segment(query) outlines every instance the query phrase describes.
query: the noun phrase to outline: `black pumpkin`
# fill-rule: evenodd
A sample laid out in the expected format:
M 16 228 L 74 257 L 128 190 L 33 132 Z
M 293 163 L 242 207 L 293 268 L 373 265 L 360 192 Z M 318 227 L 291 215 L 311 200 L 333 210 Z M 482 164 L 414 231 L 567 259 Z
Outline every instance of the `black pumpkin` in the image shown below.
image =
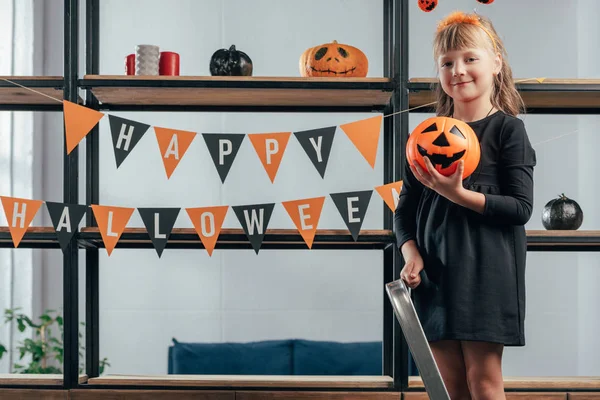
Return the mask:
M 578 203 L 562 194 L 561 196 L 548 202 L 545 206 L 542 212 L 542 223 L 547 230 L 577 230 L 581 225 L 583 221 L 583 213 Z
M 210 62 L 210 73 L 214 76 L 252 76 L 253 66 L 252 62 L 249 56 L 245 53 L 236 49 L 235 45 L 231 45 L 230 49 L 218 49 L 212 56 Z

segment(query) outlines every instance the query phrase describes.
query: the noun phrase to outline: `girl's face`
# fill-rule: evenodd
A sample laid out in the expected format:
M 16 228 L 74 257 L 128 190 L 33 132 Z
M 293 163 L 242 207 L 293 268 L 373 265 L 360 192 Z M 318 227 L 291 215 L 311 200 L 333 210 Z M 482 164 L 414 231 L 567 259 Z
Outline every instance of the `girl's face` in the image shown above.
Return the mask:
M 500 70 L 501 63 L 499 56 L 494 57 L 487 49 L 479 48 L 467 48 L 459 50 L 453 50 L 440 55 L 437 61 L 440 80 L 443 90 L 456 102 L 468 102 L 482 98 L 491 99 L 494 77 Z

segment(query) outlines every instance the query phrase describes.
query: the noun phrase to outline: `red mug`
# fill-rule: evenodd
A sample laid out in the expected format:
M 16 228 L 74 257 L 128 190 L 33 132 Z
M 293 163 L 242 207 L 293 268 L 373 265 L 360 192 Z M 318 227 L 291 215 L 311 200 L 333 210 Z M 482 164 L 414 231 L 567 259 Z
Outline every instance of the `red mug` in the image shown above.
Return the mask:
M 159 60 L 159 75 L 163 75 L 178 76 L 180 69 L 180 58 L 178 53 L 172 52 L 161 52 Z
M 126 56 L 125 63 L 125 71 L 126 75 L 135 75 L 135 69 L 136 71 L 135 65 L 136 61 L 135 60 L 135 54 L 130 54 Z

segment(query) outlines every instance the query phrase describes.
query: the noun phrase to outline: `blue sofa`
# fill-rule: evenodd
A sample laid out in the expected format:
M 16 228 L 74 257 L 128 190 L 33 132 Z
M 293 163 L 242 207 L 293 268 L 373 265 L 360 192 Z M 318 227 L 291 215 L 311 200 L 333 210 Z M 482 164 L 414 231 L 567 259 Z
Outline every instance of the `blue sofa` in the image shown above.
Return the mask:
M 362 342 L 346 343 L 327 341 L 317 341 L 298 339 L 272 340 L 243 343 L 184 343 L 173 339 L 173 345 L 168 348 L 168 374 L 250 375 L 382 375 L 382 342 Z

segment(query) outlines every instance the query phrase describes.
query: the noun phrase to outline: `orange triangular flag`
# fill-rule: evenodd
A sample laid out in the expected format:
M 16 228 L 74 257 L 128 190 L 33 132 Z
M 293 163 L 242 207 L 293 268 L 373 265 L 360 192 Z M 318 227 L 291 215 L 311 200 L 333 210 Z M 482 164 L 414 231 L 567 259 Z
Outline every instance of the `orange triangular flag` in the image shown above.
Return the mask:
M 0 196 L 5 213 L 7 218 L 9 230 L 15 247 L 16 249 L 42 204 L 44 201 Z
M 222 227 L 229 206 L 215 206 L 213 207 L 185 208 L 193 224 L 196 231 L 209 255 L 211 257 Z
M 154 127 L 161 155 L 164 165 L 168 180 L 188 149 L 196 134 L 196 132 L 177 130 L 166 128 Z
M 63 100 L 63 109 L 65 128 L 67 154 L 69 154 L 100 120 L 104 115 L 104 113 L 88 108 L 66 100 Z
M 375 188 L 378 193 L 392 211 L 393 213 L 397 206 L 400 192 L 402 187 L 403 181 L 401 180 L 399 181 L 379 186 Z
M 266 171 L 272 183 L 273 183 L 282 159 L 284 153 L 288 143 L 291 132 L 280 132 L 278 133 L 270 133 L 248 134 L 250 140 Z
M 374 168 L 376 159 L 383 115 L 378 116 L 369 118 L 345 124 L 340 125 L 340 127 L 346 134 L 370 165 Z
M 129 220 L 135 209 L 131 208 L 119 207 L 111 206 L 91 205 L 95 217 L 106 249 L 109 257 L 119 240 Z
M 325 198 L 326 197 L 318 197 L 306 199 L 282 202 L 282 204 L 290 216 L 307 245 L 311 249 L 313 243 Z

